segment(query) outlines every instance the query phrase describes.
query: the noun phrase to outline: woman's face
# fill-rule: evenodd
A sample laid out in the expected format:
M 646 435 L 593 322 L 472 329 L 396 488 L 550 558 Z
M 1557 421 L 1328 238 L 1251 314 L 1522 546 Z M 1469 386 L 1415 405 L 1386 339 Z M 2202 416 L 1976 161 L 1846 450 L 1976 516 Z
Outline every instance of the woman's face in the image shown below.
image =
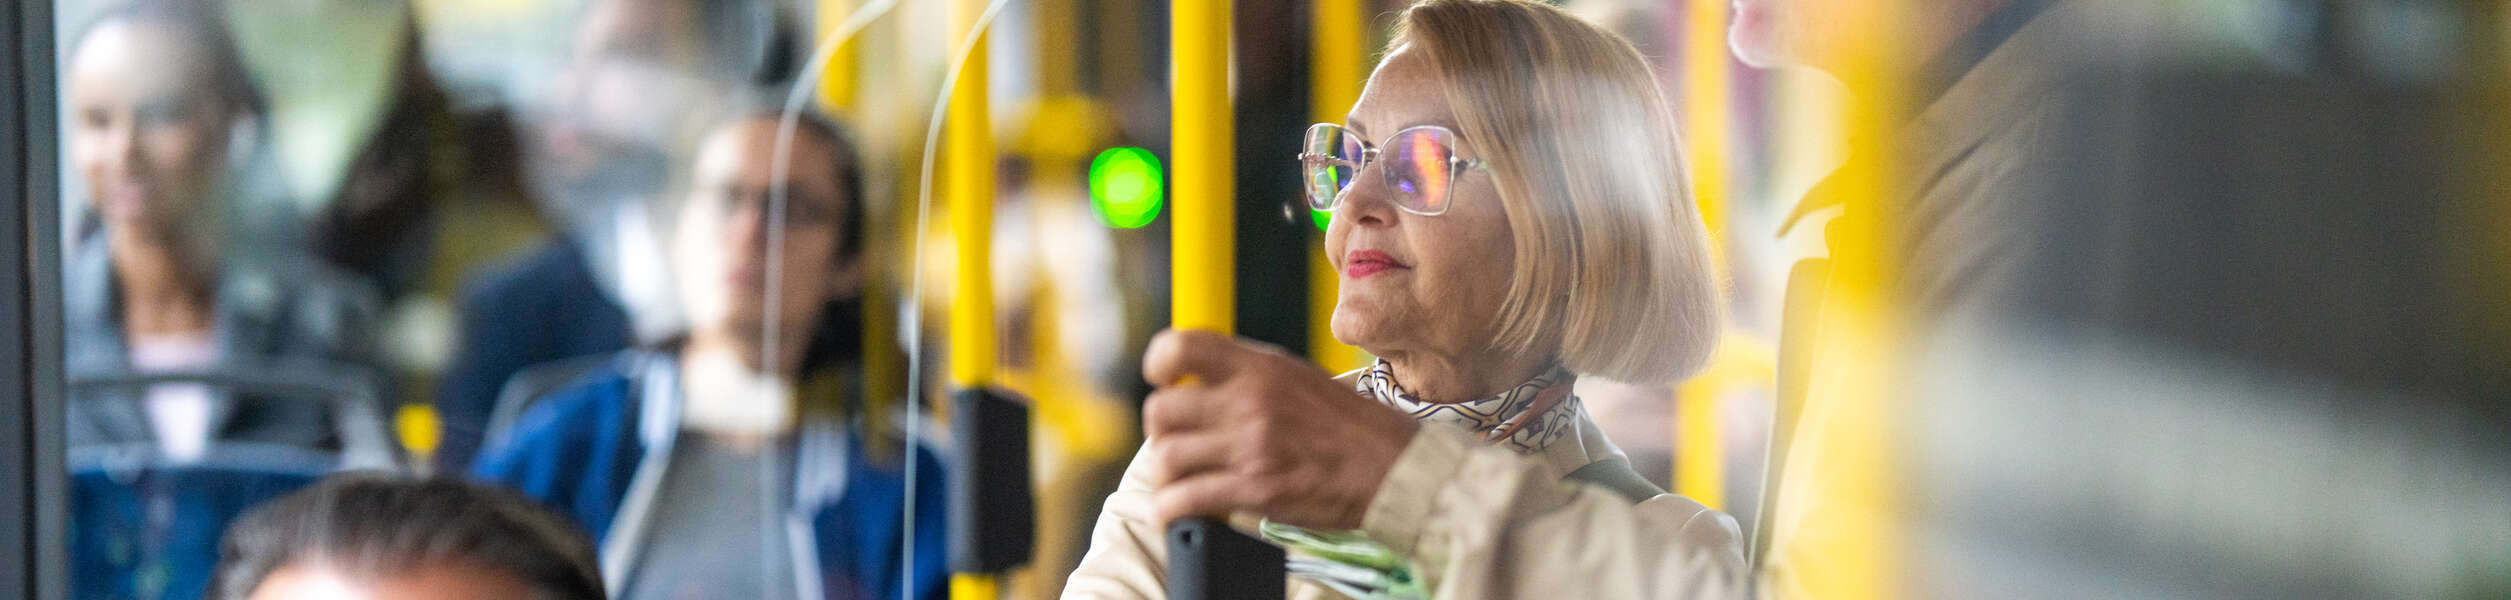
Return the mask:
M 211 217 L 225 163 L 228 134 L 241 109 L 218 97 L 210 66 L 199 57 L 198 44 L 170 28 L 143 23 L 115 23 L 98 27 L 74 51 L 67 78 L 72 162 L 90 191 L 90 205 L 112 230 L 156 238 Z
M 769 265 L 766 250 L 769 240 L 768 203 L 773 177 L 771 166 L 777 122 L 754 118 L 716 128 L 699 146 L 691 194 L 680 210 L 674 255 L 682 299 L 693 327 L 756 331 L 769 310 L 777 310 L 781 328 L 808 331 L 825 302 L 854 293 L 850 267 L 836 262 L 844 215 L 842 185 L 830 167 L 837 159 L 835 151 L 817 137 L 799 134 L 791 148 L 791 168 L 785 179 L 789 195 L 778 271 L 781 275 L 776 306 L 772 309 L 764 302 Z
M 1390 359 L 1415 351 L 1450 356 L 1487 352 L 1496 333 L 1500 305 L 1509 287 L 1514 258 L 1511 232 L 1496 186 L 1487 169 L 1462 171 L 1451 190 L 1450 208 L 1438 217 L 1405 213 L 1393 204 L 1384 166 L 1373 162 L 1360 172 L 1335 209 L 1326 235 L 1326 251 L 1340 277 L 1339 299 L 1330 324 L 1336 339 Z M 1424 124 L 1458 128 L 1428 57 L 1409 44 L 1393 52 L 1374 73 L 1350 115 L 1349 129 L 1375 147 L 1394 133 Z M 1474 141 L 1459 137 L 1457 156 L 1477 159 Z

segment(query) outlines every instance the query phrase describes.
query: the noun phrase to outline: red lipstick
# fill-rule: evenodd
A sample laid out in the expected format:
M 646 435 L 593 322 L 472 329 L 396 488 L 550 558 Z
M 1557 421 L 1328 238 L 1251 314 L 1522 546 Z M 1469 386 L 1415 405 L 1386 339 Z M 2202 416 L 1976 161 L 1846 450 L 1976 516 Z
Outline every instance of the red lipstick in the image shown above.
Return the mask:
M 1361 279 L 1384 271 L 1396 269 L 1406 269 L 1410 267 L 1395 260 L 1388 254 L 1373 250 L 1356 250 L 1347 253 L 1343 262 L 1343 274 L 1348 279 Z

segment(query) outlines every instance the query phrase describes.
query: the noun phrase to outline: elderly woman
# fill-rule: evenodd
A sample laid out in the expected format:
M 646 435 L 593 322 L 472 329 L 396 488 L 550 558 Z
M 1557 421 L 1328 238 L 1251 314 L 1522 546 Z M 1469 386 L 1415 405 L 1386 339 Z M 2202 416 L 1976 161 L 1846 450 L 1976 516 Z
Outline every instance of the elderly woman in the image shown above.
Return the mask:
M 1731 518 L 1638 481 L 1570 392 L 1578 376 L 1654 382 L 1679 378 L 1702 361 L 1720 320 L 1703 225 L 1687 197 L 1671 118 L 1643 59 L 1626 41 L 1547 6 L 1515 0 L 1430 0 L 1403 13 L 1398 34 L 1345 124 L 1311 127 L 1302 161 L 1312 205 L 1332 211 L 1326 250 L 1342 276 L 1333 334 L 1382 358 L 1369 368 L 1335 378 L 1279 351 L 1214 334 L 1174 330 L 1155 339 L 1145 358 L 1145 377 L 1158 387 L 1144 409 L 1148 441 L 1100 516 L 1091 553 L 1071 580 L 1068 597 L 1161 597 L 1165 523 L 1189 516 L 1231 514 L 1242 528 L 1261 517 L 1263 535 L 1292 549 L 1292 597 L 1633 597 L 1731 594 L 1742 574 L 1741 546 Z

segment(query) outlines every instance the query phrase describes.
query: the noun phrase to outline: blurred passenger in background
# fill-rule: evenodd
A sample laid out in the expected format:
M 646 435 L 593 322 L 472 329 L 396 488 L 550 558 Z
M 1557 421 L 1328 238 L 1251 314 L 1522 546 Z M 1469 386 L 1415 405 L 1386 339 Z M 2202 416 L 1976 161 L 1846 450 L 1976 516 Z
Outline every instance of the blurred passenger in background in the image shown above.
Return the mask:
M 684 327 L 661 246 L 658 201 L 668 189 L 668 180 L 719 107 L 720 90 L 779 84 L 791 75 L 781 14 L 762 1 L 692 2 L 681 0 L 592 0 L 577 24 L 570 57 L 546 90 L 533 91 L 522 111 L 528 177 L 542 213 L 555 227 L 544 243 L 473 275 L 461 286 L 454 353 L 439 380 L 436 399 L 445 435 L 435 463 L 448 471 L 463 468 L 474 458 L 507 385 L 530 367 L 544 367 L 535 379 L 579 374 L 596 357 L 570 364 L 550 364 L 565 359 L 601 356 L 636 344 L 658 342 Z
M 90 191 L 88 205 L 102 222 L 102 233 L 72 251 L 65 295 L 66 361 L 71 377 L 154 371 L 220 372 L 249 375 L 262 368 L 290 367 L 347 379 L 352 386 L 373 387 L 369 328 L 377 308 L 374 294 L 354 280 L 298 253 L 276 252 L 245 255 L 226 242 L 232 164 L 239 133 L 256 132 L 258 103 L 217 15 L 198 2 L 147 0 L 105 13 L 70 44 L 65 77 L 71 163 Z M 198 457 L 216 440 L 337 447 L 329 406 L 319 402 L 252 402 L 202 384 L 160 384 L 135 395 L 102 394 L 73 398 L 68 415 L 70 444 L 150 441 L 173 457 Z
M 2501 223 L 2500 142 L 2464 133 L 2501 127 L 2499 6 L 2449 2 L 2200 3 L 2147 0 L 1942 0 L 1909 3 L 1889 21 L 1844 17 L 1846 1 L 1744 0 L 1732 31 L 1736 54 L 1759 65 L 1812 67 L 1843 78 L 1860 101 L 1889 107 L 1891 139 L 1856 140 L 1856 150 L 1889 173 L 1890 188 L 1814 190 L 1800 215 L 1846 206 L 1827 229 L 1876 232 L 1879 246 L 1835 248 L 1838 260 L 1885 264 L 1891 338 L 1837 341 L 1818 328 L 1791 352 L 1814 373 L 1839 372 L 1865 356 L 1822 352 L 1871 342 L 1893 367 L 1871 388 L 1830 390 L 1815 376 L 1778 476 L 1764 590 L 1822 596 L 1874 591 L 1819 587 L 1833 575 L 1883 563 L 1911 597 L 2501 597 L 2511 519 L 2500 341 L 2502 272 L 2481 249 L 2501 234 L 2469 223 Z M 1877 457 L 1838 440 L 1893 439 L 1890 509 L 1854 502 Z M 1791 331 L 1833 309 L 1817 276 L 1789 291 Z M 1891 557 L 1879 563 L 1823 550 L 1862 546 Z M 1906 536 L 1866 536 L 1879 511 Z
M 322 257 L 371 279 L 389 302 L 414 294 L 433 294 L 429 273 L 438 268 L 439 232 L 467 173 L 455 163 L 461 153 L 458 125 L 449 102 L 418 54 L 417 28 L 406 22 L 383 36 L 392 41 L 383 63 L 343 65 L 385 79 L 377 123 L 314 122 L 305 127 L 327 127 L 315 134 L 345 145 L 350 161 L 337 170 L 290 176 L 294 179 L 314 178 L 332 182 L 320 191 L 298 188 L 320 206 L 310 215 L 307 245 Z M 286 47 L 284 56 L 267 59 L 272 64 L 308 65 L 308 51 L 321 51 L 325 46 Z M 273 111 L 325 112 L 333 106 L 292 106 L 280 104 Z M 478 231 L 465 231 L 466 243 L 486 245 Z M 291 169 L 321 169 L 316 164 L 290 164 Z M 326 112 L 307 119 L 335 116 Z
M 266 101 L 271 160 L 256 164 L 255 177 L 279 192 L 275 200 L 257 203 L 239 238 L 254 245 L 309 252 L 367 279 L 381 293 L 384 308 L 376 324 L 378 351 L 395 382 L 393 404 L 432 398 L 434 378 L 450 355 L 451 299 L 458 280 L 484 260 L 506 254 L 543 231 L 513 174 L 513 137 L 495 113 L 461 113 L 428 64 L 415 7 L 407 1 L 359 2 L 269 0 L 250 2 L 213 1 L 230 19 L 247 69 Z M 429 420 L 406 421 L 404 441 L 422 456 L 436 445 Z
M 476 220 L 471 194 L 482 171 L 466 163 L 483 140 L 475 140 L 425 60 L 414 10 L 407 2 L 322 2 L 307 0 L 240 2 L 208 0 L 229 18 L 246 70 L 264 97 L 272 160 L 256 165 L 255 176 L 274 182 L 278 201 L 257 204 L 246 224 L 253 244 L 307 250 L 375 284 L 394 317 L 445 294 L 450 285 L 443 273 L 468 266 L 455 258 L 466 252 L 489 253 L 514 241 L 513 225 L 530 226 L 527 219 Z M 407 375 L 434 369 L 429 365 L 397 364 Z M 438 240 L 449 229 L 464 236 L 458 243 Z
M 713 127 L 700 144 L 688 197 L 681 205 L 671 255 L 691 325 L 684 338 L 621 353 L 589 374 L 540 400 L 484 451 L 474 473 L 523 491 L 573 515 L 600 538 L 605 576 L 625 598 L 727 597 L 898 598 L 903 549 L 913 535 L 915 598 L 938 598 L 944 593 L 945 472 L 927 449 L 913 451 L 916 523 L 911 532 L 900 520 L 907 483 L 895 433 L 866 430 L 852 376 L 860 341 L 857 304 L 862 238 L 860 155 L 832 122 L 802 114 L 786 170 L 773 166 L 780 112 L 758 109 Z M 772 198 L 787 193 L 780 217 Z
M 509 491 L 449 479 L 401 480 L 366 474 L 340 475 L 260 506 L 242 516 L 224 538 L 213 597 L 223 600 L 602 600 L 605 596 L 590 542 L 567 519 Z
M 285 491 L 344 461 L 332 455 L 365 448 L 370 459 L 389 460 L 389 437 L 373 417 L 384 390 L 369 347 L 377 300 L 367 286 L 300 251 L 238 243 L 231 228 L 251 194 L 237 166 L 263 150 L 260 105 L 213 4 L 187 0 L 144 0 L 106 10 L 71 39 L 63 58 L 67 161 L 84 184 L 98 231 L 75 241 L 66 256 L 63 315 L 67 402 L 64 408 L 72 487 L 72 592 L 75 597 L 196 597 L 205 588 L 217 534 L 236 509 Z M 143 385 L 120 383 L 134 377 L 172 377 Z
M 2040 203 L 2036 189 L 2054 169 L 2054 151 L 2073 144 L 2044 134 L 2057 118 L 2058 89 L 2052 73 L 2061 56 L 2076 49 L 2068 38 L 2092 24 L 2040 18 L 2060 0 L 1941 0 L 1912 3 L 1905 53 L 1920 60 L 1906 101 L 1911 109 L 1903 139 L 1883 141 L 1873 151 L 1895 151 L 1896 165 L 1929 185 L 1893 202 L 1893 214 L 1873 216 L 1909 224 L 1892 252 L 1904 262 L 1905 301 L 1917 314 L 1938 315 L 2014 297 L 2023 261 L 2012 260 L 2015 251 L 2030 242 L 2025 224 Z M 1799 66 L 1837 73 L 1851 48 L 1842 48 L 1853 25 L 1831 17 L 1817 0 L 1747 0 L 1739 3 L 1731 45 L 1739 58 L 1761 67 Z M 1839 208 L 1838 191 L 1822 185 L 1808 194 L 1786 223 L 1791 228 L 1808 216 Z
M 2054 148 L 2074 141 L 2046 133 L 2056 128 L 2050 52 L 2070 34 L 2062 23 L 2038 22 L 2053 0 L 1954 0 L 1913 4 L 1902 52 L 1923 61 L 1906 96 L 1900 140 L 1864 140 L 1859 152 L 1890 157 L 1890 166 L 1926 187 L 1891 190 L 1892 197 L 1862 214 L 1842 215 L 1843 195 L 1830 180 L 1812 189 L 1783 222 L 1781 231 L 1798 226 L 1819 228 L 1836 219 L 1849 226 L 1889 224 L 1904 235 L 1885 251 L 1897 267 L 1894 295 L 1922 337 L 1935 322 L 2012 299 L 2027 243 L 2024 212 L 2043 203 L 2035 186 L 2047 178 Z M 1825 480 L 1841 457 L 1825 454 L 1821 431 L 1834 426 L 1829 407 L 1801 396 L 1781 401 L 1803 409 L 1795 421 L 1782 420 L 1777 434 L 1766 529 L 1755 543 L 1776 588 L 1806 593 L 1791 586 L 1833 565 L 1815 549 L 1850 528 L 1837 522 L 1843 510 Z M 1828 74 L 1845 73 L 1855 53 L 1878 50 L 1848 47 L 1859 24 L 1840 18 L 1817 0 L 1747 0 L 1737 3 L 1730 34 L 1730 47 L 1739 59 L 1761 68 L 1810 68 Z M 1782 338 L 1806 342 L 1782 348 L 1782 363 L 1811 364 L 1813 369 L 1841 369 L 1821 361 L 1804 332 L 1813 330 L 1825 296 L 1829 258 L 1810 258 L 1793 268 Z M 1885 101 L 1878 90 L 1850 90 L 1869 102 Z M 1806 386 L 1782 382 L 1782 391 Z

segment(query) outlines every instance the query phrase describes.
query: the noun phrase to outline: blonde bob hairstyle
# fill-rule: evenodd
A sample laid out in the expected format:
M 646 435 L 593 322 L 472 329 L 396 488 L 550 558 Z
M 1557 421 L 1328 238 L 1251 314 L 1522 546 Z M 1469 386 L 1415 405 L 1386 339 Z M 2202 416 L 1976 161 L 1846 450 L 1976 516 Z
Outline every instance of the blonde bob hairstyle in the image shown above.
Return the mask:
M 1514 240 L 1514 269 L 1493 340 L 1496 348 L 1516 353 L 1557 351 L 1556 359 L 1571 372 L 1630 382 L 1660 382 L 1682 378 L 1703 363 L 1719 332 L 1721 303 L 1701 218 L 1691 200 L 1673 119 L 1647 63 L 1628 41 L 1550 6 L 1521 0 L 1427 0 L 1404 11 L 1388 53 L 1409 44 L 1430 59 L 1464 140 L 1491 169 Z

